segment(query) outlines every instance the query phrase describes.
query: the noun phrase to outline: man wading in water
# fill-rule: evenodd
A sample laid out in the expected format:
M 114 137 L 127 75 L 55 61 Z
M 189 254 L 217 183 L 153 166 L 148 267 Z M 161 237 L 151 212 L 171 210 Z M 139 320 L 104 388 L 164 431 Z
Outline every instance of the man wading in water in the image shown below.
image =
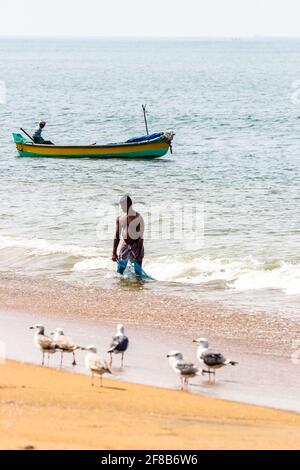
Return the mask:
M 132 208 L 132 199 L 128 196 L 123 196 L 120 201 L 120 205 L 123 212 L 117 219 L 114 239 L 112 260 L 117 263 L 117 272 L 123 275 L 129 261 L 134 265 L 135 272 L 138 276 L 143 274 L 142 266 L 144 255 L 144 242 L 143 238 L 144 234 L 144 221 L 141 215 Z M 117 252 L 120 241 L 122 242 L 119 254 Z

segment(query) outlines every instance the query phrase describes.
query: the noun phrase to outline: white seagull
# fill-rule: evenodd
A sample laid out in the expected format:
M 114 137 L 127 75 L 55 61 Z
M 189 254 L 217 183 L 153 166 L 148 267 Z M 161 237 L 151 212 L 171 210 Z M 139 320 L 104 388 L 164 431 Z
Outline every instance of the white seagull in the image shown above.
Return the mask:
M 31 325 L 30 329 L 35 329 L 36 331 L 34 337 L 34 342 L 36 346 L 42 353 L 42 366 L 44 366 L 45 353 L 46 354 L 48 355 L 48 363 L 49 365 L 50 355 L 56 353 L 58 349 L 55 343 L 51 338 L 46 336 L 45 334 L 45 330 L 44 326 L 40 324 L 37 324 L 32 326 Z
M 238 364 L 237 362 L 227 359 L 220 353 L 214 353 L 209 351 L 209 341 L 205 338 L 199 338 L 192 341 L 199 344 L 197 351 L 197 355 L 198 361 L 202 364 L 203 368 L 202 371 L 202 375 L 209 374 L 209 381 L 211 378 L 211 373 L 215 378 L 215 370 L 222 368 L 229 365 L 234 366 Z
M 127 336 L 125 334 L 125 330 L 124 325 L 120 324 L 117 327 L 117 331 L 115 336 L 114 336 L 109 350 L 108 353 L 110 356 L 109 365 L 112 366 L 113 358 L 113 354 L 121 354 L 121 365 L 123 368 L 124 360 L 124 355 L 128 348 L 129 344 L 129 340 Z
M 91 372 L 92 382 L 92 386 L 94 386 L 94 374 L 99 375 L 101 387 L 103 386 L 102 379 L 102 377 L 105 373 L 112 374 L 111 370 L 110 369 L 107 364 L 107 362 L 97 355 L 97 348 L 94 346 L 89 346 L 83 349 L 90 352 L 85 356 L 85 364 L 87 369 Z
M 64 353 L 72 353 L 73 355 L 73 360 L 72 365 L 75 366 L 77 365 L 75 355 L 75 351 L 81 349 L 81 347 L 75 344 L 73 340 L 69 337 L 65 336 L 62 328 L 57 328 L 50 334 L 53 335 L 53 340 L 57 346 L 61 353 L 61 367 L 63 364 L 63 357 Z
M 193 363 L 186 362 L 183 358 L 183 354 L 178 351 L 170 351 L 167 357 L 171 366 L 176 373 L 180 374 L 181 384 L 181 390 L 188 386 L 189 379 L 199 375 L 200 371 Z

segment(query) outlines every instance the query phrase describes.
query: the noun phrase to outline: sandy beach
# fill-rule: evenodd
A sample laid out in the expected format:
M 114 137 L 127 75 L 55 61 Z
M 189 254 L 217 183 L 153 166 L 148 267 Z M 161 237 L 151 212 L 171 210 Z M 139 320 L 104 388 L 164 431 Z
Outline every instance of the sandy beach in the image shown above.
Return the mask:
M 0 449 L 182 449 L 300 449 L 300 416 L 296 414 L 201 397 L 178 391 L 173 391 L 105 379 L 103 388 L 90 386 L 90 378 L 81 375 L 9 361 L 1 366 L 0 395 L 1 419 L 0 424 L 1 440 Z
M 300 449 L 300 414 L 243 404 L 237 401 L 259 403 L 259 395 L 265 395 L 264 404 L 281 407 L 282 403 L 297 410 L 297 375 L 293 380 L 294 398 L 283 392 L 296 369 L 290 366 L 282 337 L 282 330 L 294 333 L 298 323 L 291 320 L 274 319 L 268 329 L 268 318 L 263 316 L 246 316 L 241 312 L 227 309 L 220 304 L 202 304 L 179 299 L 172 304 L 173 299 L 163 296 L 156 296 L 136 286 L 118 290 L 88 289 L 63 283 L 56 283 L 49 280 L 2 276 L 0 286 L 0 313 L 1 339 L 7 346 L 7 357 L 16 359 L 1 366 L 0 394 L 1 410 L 1 448 L 6 449 L 290 449 Z M 130 331 L 131 344 L 123 371 L 115 363 L 113 379 L 105 379 L 105 388 L 90 387 L 90 378 L 84 375 L 84 352 L 78 353 L 77 374 L 72 373 L 71 361 L 66 357 L 64 372 L 58 369 L 59 357 L 51 357 L 51 368 L 25 364 L 19 361 L 40 363 L 40 355 L 33 343 L 32 333 L 28 329 L 31 323 L 42 321 L 49 329 L 62 324 L 84 344 L 94 342 L 100 346 L 100 354 L 104 354 L 115 324 L 122 320 Z M 176 345 L 188 351 L 191 359 L 195 360 L 191 339 L 194 331 L 201 329 L 211 337 L 227 336 L 230 340 L 231 351 L 241 363 L 239 367 L 219 374 L 217 384 L 210 386 L 202 379 L 191 382 L 189 393 L 177 391 L 179 384 L 178 378 L 170 368 L 165 357 L 166 352 Z M 256 355 L 245 355 L 245 349 L 250 349 L 255 338 Z M 272 401 L 277 394 L 285 397 L 282 402 Z M 222 321 L 214 332 L 214 326 L 220 317 Z M 144 385 L 156 384 L 163 388 Z M 223 401 L 223 397 L 234 401 Z
M 24 361 L 38 365 L 41 359 L 39 351 L 35 348 L 29 326 L 36 323 L 45 324 L 47 334 L 57 327 L 61 327 L 81 345 L 95 344 L 101 356 L 105 356 L 117 323 L 124 323 L 130 339 L 130 347 L 126 357 L 125 368 L 120 369 L 116 360 L 116 378 L 123 381 L 174 389 L 178 389 L 179 379 L 169 365 L 165 355 L 172 349 L 181 350 L 188 361 L 197 362 L 195 345 L 191 341 L 196 335 L 209 337 L 212 346 L 238 362 L 239 366 L 218 371 L 216 385 L 209 384 L 206 378 L 191 381 L 189 392 L 212 397 L 299 412 L 300 408 L 299 402 L 300 380 L 297 365 L 291 361 L 292 341 L 299 333 L 299 321 L 287 318 L 271 317 L 262 313 L 249 315 L 236 309 L 228 309 L 223 304 L 199 302 L 153 294 L 141 286 L 122 286 L 118 289 L 99 289 L 60 283 L 41 278 L 32 279 L 18 276 L 0 275 L 0 340 L 5 346 L 5 357 L 17 361 Z M 85 373 L 84 354 L 79 352 L 76 372 Z M 59 366 L 59 359 L 55 356 L 51 361 L 51 367 Z M 71 360 L 66 359 L 65 368 L 72 372 Z

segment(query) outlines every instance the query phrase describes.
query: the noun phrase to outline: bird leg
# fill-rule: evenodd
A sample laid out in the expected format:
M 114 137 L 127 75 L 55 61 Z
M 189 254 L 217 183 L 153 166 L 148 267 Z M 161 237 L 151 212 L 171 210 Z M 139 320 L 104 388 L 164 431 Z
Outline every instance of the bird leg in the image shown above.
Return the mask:
M 113 358 L 112 353 L 109 353 L 110 357 L 109 362 L 109 366 L 111 367 L 113 362 Z
M 49 368 L 50 360 L 50 353 L 48 353 L 48 366 Z
M 181 391 L 185 390 L 184 389 L 184 379 L 185 378 L 181 377 Z
M 213 373 L 210 369 L 208 370 L 203 369 L 201 373 L 202 377 L 203 376 L 206 374 L 210 375 L 209 376 L 209 382 L 211 379 L 211 373 Z
M 73 352 L 73 359 L 72 366 L 76 366 L 77 365 L 75 356 L 75 352 Z
M 103 378 L 101 374 L 100 377 L 100 387 L 103 387 Z
M 123 369 L 124 363 L 124 353 L 122 353 L 121 358 L 121 366 Z
M 45 354 L 43 351 L 42 356 L 42 366 L 44 366 L 45 360 Z
M 61 351 L 61 358 L 60 367 L 64 366 L 63 365 L 63 351 Z
M 94 374 L 92 371 L 91 376 L 91 380 L 92 378 L 91 383 L 92 388 L 94 385 Z
M 215 383 L 215 371 L 210 369 L 209 370 L 209 380 L 212 384 L 212 382 Z M 211 377 L 211 375 L 213 377 L 213 381 Z

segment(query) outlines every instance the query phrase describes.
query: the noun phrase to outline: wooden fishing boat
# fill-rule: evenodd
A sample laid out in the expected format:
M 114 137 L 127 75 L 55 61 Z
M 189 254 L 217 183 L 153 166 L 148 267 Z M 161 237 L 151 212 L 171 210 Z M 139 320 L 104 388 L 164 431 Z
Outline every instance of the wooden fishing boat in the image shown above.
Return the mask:
M 172 142 L 175 132 L 173 131 L 167 131 L 128 140 L 127 142 L 113 143 L 105 145 L 52 145 L 36 144 L 18 133 L 13 133 L 13 137 L 19 156 L 22 157 L 82 158 L 154 158 L 161 157 L 167 154 L 170 148 L 172 152 Z

